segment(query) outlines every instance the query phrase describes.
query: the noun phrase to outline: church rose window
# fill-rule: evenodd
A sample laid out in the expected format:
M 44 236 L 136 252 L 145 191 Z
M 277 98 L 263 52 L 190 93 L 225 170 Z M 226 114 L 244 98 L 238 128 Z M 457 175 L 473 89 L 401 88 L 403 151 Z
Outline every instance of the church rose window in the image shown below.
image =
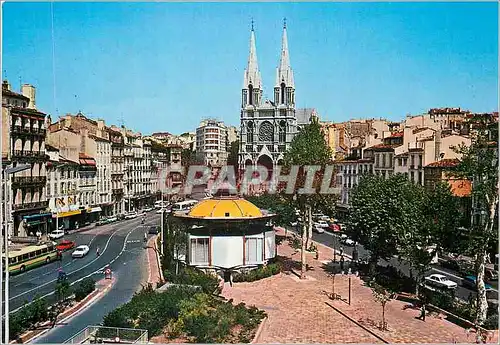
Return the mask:
M 262 123 L 259 129 L 259 140 L 262 141 L 273 141 L 273 125 L 269 122 L 265 121 L 267 122 Z

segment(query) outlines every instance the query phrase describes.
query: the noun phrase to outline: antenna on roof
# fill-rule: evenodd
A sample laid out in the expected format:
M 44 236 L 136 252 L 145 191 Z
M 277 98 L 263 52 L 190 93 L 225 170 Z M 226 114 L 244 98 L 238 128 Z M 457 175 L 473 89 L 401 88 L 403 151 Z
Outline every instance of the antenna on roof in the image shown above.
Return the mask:
M 21 92 L 22 94 L 22 78 L 23 77 L 19 76 L 19 89 Z

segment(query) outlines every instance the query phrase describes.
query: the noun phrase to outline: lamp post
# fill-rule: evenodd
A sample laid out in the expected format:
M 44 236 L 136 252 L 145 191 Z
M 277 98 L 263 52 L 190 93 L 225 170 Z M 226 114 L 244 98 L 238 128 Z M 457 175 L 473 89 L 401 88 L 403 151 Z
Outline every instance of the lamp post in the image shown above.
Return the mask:
M 9 259 L 8 261 L 9 253 L 8 247 L 9 245 L 9 234 L 10 212 L 11 206 L 9 189 L 11 183 L 10 179 L 10 175 L 29 169 L 31 169 L 31 165 L 25 164 L 21 164 L 14 167 L 4 169 L 3 184 L 5 187 L 5 200 L 4 204 L 5 208 L 4 214 L 5 214 L 4 225 L 5 232 L 4 237 L 5 265 L 5 289 L 4 287 L 5 318 L 4 337 L 6 345 L 9 343 L 9 276 Z

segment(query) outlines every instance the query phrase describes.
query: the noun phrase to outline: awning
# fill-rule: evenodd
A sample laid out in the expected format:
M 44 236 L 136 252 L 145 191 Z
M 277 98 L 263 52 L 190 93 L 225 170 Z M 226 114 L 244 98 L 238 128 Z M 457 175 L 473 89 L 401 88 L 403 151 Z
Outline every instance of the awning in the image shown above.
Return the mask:
M 81 214 L 81 210 L 72 210 L 74 211 L 61 212 L 57 214 L 57 217 L 55 214 L 51 216 L 54 218 L 61 218 L 76 215 Z
M 87 209 L 88 214 L 89 213 L 100 212 L 102 211 L 101 207 L 95 207 L 93 208 Z
M 41 224 L 45 224 L 46 222 L 47 221 L 37 220 L 35 221 L 28 222 L 27 221 L 26 226 L 35 226 Z
M 45 213 L 41 214 L 36 214 L 24 216 L 23 219 L 24 220 L 27 222 L 36 221 L 34 220 L 39 220 L 40 218 L 44 218 L 49 217 L 53 214 L 50 213 Z

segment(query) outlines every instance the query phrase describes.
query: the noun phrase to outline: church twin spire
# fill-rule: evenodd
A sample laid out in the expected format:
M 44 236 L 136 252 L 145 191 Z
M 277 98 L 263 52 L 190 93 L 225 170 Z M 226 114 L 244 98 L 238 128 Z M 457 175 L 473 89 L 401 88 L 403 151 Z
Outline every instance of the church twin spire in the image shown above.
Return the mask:
M 276 73 L 275 94 L 274 100 L 276 105 L 293 105 L 294 101 L 294 84 L 293 73 L 290 64 L 286 26 L 286 19 L 284 19 L 281 53 L 279 65 Z M 242 106 L 253 105 L 257 106 L 260 105 L 263 91 L 261 75 L 258 66 L 255 39 L 254 23 L 252 19 L 250 43 L 250 50 L 247 68 L 244 73 Z

